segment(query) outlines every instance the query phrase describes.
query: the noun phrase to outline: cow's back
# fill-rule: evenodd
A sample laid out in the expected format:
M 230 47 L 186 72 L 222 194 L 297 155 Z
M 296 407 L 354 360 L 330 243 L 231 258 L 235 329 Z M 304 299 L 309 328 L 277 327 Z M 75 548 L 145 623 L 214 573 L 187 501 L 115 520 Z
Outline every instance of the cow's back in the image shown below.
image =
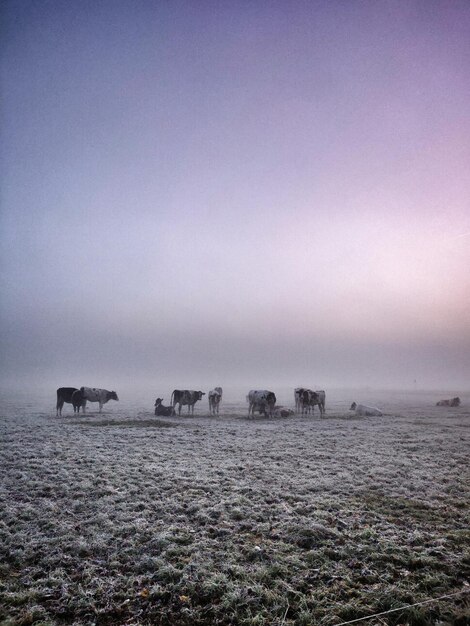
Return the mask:
M 108 391 L 104 389 L 97 388 L 81 387 L 80 390 L 84 398 L 85 399 L 91 402 L 96 402 L 107 398 Z
M 73 387 L 62 387 L 57 389 L 57 399 L 60 400 L 60 399 L 64 401 L 64 402 L 68 402 L 70 403 L 72 398 L 72 394 L 76 391 L 77 391 L 77 388 Z

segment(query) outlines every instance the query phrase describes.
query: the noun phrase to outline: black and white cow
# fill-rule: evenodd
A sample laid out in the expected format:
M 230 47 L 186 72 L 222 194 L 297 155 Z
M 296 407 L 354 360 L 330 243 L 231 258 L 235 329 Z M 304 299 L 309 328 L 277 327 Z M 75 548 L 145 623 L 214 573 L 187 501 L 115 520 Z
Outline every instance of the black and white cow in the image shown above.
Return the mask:
M 309 389 L 303 389 L 300 395 L 300 406 L 302 415 L 310 413 L 313 408 L 315 404 L 318 404 L 318 395 L 313 391 Z
M 312 391 L 306 388 L 297 388 L 294 390 L 295 406 L 295 411 L 304 413 L 306 412 L 310 412 L 310 408 L 314 413 L 314 406 L 318 404 L 321 416 L 325 411 L 325 405 L 326 395 L 324 390 L 316 391 Z
M 61 416 L 64 403 L 72 403 L 72 397 L 74 392 L 77 391 L 77 388 L 71 387 L 62 387 L 57 389 L 57 397 L 56 412 L 56 416 Z M 74 411 L 75 413 L 75 406 Z
M 295 388 L 294 392 L 295 406 L 295 411 L 296 413 L 300 411 L 301 409 L 301 401 L 300 399 L 302 394 L 305 389 L 306 388 Z
M 272 416 L 274 407 L 276 403 L 276 397 L 274 393 L 268 390 L 250 390 L 246 400 L 249 402 L 249 408 L 248 415 L 254 415 L 255 410 L 264 415 L 268 412 L 270 416 Z
M 436 403 L 436 406 L 443 406 L 456 407 L 460 406 L 461 401 L 459 397 L 453 397 L 455 398 L 445 400 L 441 400 Z
M 314 406 L 319 405 L 320 415 L 323 416 L 325 409 L 326 394 L 324 390 L 319 390 L 312 393 L 314 394 L 311 399 L 311 403 L 312 413 L 314 412 Z
M 80 387 L 80 392 L 83 403 L 83 411 L 85 411 L 86 401 L 99 403 L 99 411 L 101 414 L 103 405 L 112 399 L 113 400 L 118 401 L 119 399 L 115 391 L 109 391 L 104 389 L 84 387 Z M 76 393 L 76 399 L 78 403 L 79 397 Z
M 178 404 L 179 406 L 178 411 L 178 415 L 181 415 L 181 409 L 182 405 L 188 405 L 188 413 L 194 414 L 194 406 L 197 401 L 202 400 L 202 396 L 206 394 L 202 391 L 186 390 L 179 390 L 175 389 L 172 393 L 171 400 L 171 404 L 173 408 Z
M 175 411 L 173 406 L 165 406 L 162 404 L 163 400 L 162 398 L 157 398 L 155 402 L 155 415 L 158 416 L 173 416 L 175 415 Z
M 216 387 L 208 393 L 209 409 L 211 415 L 219 415 L 219 407 L 222 397 L 223 391 L 221 387 Z

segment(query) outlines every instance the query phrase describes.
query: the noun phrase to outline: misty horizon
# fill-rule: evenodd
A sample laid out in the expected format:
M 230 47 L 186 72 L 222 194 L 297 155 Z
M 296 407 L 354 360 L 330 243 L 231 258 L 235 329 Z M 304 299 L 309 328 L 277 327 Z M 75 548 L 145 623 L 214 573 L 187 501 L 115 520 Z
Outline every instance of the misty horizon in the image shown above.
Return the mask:
M 252 5 L 184 2 L 170 5 L 141 2 L 60 3 L 6 2 L 2 5 L 0 194 L 1 378 L 2 387 L 88 385 L 108 388 L 152 386 L 153 381 L 168 387 L 287 387 L 470 390 L 470 121 L 467 113 L 470 91 L 470 5 L 465 2 L 383 2 L 275 2 Z

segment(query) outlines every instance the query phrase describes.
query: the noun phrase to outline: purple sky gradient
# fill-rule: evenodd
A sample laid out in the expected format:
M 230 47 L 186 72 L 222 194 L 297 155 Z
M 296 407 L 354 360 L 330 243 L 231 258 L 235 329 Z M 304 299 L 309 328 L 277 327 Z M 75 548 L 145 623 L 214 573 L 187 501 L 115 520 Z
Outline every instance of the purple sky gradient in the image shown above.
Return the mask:
M 161 381 L 176 386 L 230 385 L 271 386 L 278 384 L 398 386 L 470 388 L 470 3 L 455 1 L 196 2 L 32 1 L 3 2 L 1 44 L 1 259 L 2 379 L 6 385 L 25 378 L 54 385 L 87 384 L 115 388 L 115 381 Z

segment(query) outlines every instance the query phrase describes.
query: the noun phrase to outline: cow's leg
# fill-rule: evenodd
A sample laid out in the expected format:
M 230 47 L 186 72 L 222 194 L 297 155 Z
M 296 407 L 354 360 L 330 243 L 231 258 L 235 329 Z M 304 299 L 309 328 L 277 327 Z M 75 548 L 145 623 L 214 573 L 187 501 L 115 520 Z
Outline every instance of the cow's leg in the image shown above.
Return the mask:
M 99 404 L 99 413 L 103 412 L 102 411 L 103 404 L 100 399 Z
M 64 400 L 60 399 L 57 400 L 56 411 L 56 416 L 61 416 L 63 404 L 64 404 Z

